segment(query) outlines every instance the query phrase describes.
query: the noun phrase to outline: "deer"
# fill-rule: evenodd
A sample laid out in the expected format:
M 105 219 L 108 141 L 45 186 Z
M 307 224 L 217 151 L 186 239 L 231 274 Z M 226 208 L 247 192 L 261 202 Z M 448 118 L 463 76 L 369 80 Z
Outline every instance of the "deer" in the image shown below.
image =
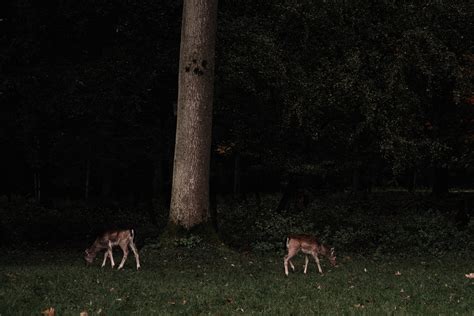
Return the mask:
M 101 267 L 104 267 L 108 258 L 110 258 L 111 266 L 113 269 L 115 265 L 113 257 L 112 248 L 115 246 L 119 246 L 123 252 L 122 260 L 118 268 L 118 270 L 122 269 L 128 256 L 129 251 L 128 247 L 130 247 L 135 257 L 137 270 L 140 269 L 139 255 L 136 247 L 134 243 L 134 236 L 135 234 L 133 229 L 127 229 L 123 230 L 115 230 L 107 231 L 98 237 L 90 247 L 86 249 L 84 259 L 89 266 L 94 260 L 96 256 L 100 251 L 105 250 L 103 262 Z
M 325 256 L 330 262 L 332 266 L 336 266 L 336 262 L 335 249 L 321 243 L 312 235 L 301 234 L 299 235 L 289 235 L 286 240 L 286 245 L 288 253 L 284 258 L 284 263 L 285 273 L 288 277 L 288 262 L 294 272 L 295 268 L 290 259 L 295 256 L 301 250 L 305 255 L 306 253 L 305 259 L 304 274 L 306 274 L 309 261 L 308 255 L 311 255 L 315 260 L 318 267 L 319 273 L 323 274 L 318 256 L 319 254 Z

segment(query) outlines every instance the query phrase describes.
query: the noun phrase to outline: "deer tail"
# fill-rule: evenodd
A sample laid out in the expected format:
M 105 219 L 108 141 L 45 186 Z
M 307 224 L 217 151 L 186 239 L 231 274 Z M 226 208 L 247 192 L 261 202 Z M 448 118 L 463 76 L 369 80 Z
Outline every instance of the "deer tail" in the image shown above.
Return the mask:
M 135 233 L 134 235 L 134 229 L 130 229 L 131 237 L 133 240 L 134 238 Z
M 289 242 L 290 238 L 288 236 L 286 239 L 286 248 L 289 248 Z

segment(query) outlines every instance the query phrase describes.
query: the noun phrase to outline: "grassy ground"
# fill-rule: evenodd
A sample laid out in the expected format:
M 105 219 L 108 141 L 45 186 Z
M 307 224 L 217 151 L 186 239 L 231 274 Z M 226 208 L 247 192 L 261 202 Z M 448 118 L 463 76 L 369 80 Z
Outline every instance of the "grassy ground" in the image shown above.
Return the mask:
M 474 282 L 463 275 L 474 270 L 473 259 L 447 255 L 441 258 L 388 257 L 375 259 L 359 256 L 340 258 L 339 267 L 331 269 L 325 260 L 323 267 L 325 274 L 319 275 L 313 262 L 307 276 L 302 273 L 303 256 L 299 256 L 295 261 L 298 270 L 287 278 L 284 275 L 281 255 L 238 254 L 229 250 L 203 249 L 162 249 L 144 248 L 141 252 L 143 270 L 135 272 L 133 256 L 129 257 L 125 271 L 111 270 L 110 266 L 100 269 L 99 258 L 92 267 L 85 267 L 81 251 L 33 251 L 27 254 L 25 250 L 3 252 L 0 258 L 0 315 L 37 315 L 47 307 L 55 307 L 57 315 L 78 315 L 83 311 L 88 311 L 89 315 L 170 314 L 210 314 L 217 315 L 240 314 L 293 315 L 364 313 L 371 314 L 452 314 L 474 315 Z M 114 260 L 119 261 L 121 255 L 116 251 Z

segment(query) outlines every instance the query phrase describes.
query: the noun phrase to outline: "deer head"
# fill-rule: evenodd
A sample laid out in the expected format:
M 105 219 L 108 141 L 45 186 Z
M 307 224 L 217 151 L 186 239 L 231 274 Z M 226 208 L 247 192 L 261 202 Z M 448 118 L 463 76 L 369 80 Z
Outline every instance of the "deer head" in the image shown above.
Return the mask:
M 90 250 L 91 249 L 86 249 L 85 252 L 84 258 L 86 262 L 86 264 L 91 264 L 94 260 L 96 256 L 96 254 L 95 252 Z

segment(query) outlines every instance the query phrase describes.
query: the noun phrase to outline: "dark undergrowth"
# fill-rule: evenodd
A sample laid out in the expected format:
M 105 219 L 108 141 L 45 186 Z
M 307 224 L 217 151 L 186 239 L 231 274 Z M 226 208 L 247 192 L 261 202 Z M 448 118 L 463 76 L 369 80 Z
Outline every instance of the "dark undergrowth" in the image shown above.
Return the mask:
M 221 237 L 230 245 L 263 252 L 281 250 L 286 235 L 293 233 L 311 233 L 317 235 L 319 239 L 332 245 L 339 249 L 362 254 L 391 254 L 408 253 L 423 256 L 427 254 L 438 256 L 449 252 L 472 253 L 474 249 L 474 215 L 470 206 L 462 197 L 454 195 L 443 200 L 439 200 L 423 195 L 415 196 L 401 193 L 383 192 L 373 194 L 368 198 L 355 198 L 349 194 L 334 194 L 315 199 L 304 209 L 292 208 L 275 213 L 279 200 L 274 196 L 267 196 L 262 199 L 262 203 L 258 204 L 253 201 L 242 202 L 237 204 L 219 203 L 218 214 Z

